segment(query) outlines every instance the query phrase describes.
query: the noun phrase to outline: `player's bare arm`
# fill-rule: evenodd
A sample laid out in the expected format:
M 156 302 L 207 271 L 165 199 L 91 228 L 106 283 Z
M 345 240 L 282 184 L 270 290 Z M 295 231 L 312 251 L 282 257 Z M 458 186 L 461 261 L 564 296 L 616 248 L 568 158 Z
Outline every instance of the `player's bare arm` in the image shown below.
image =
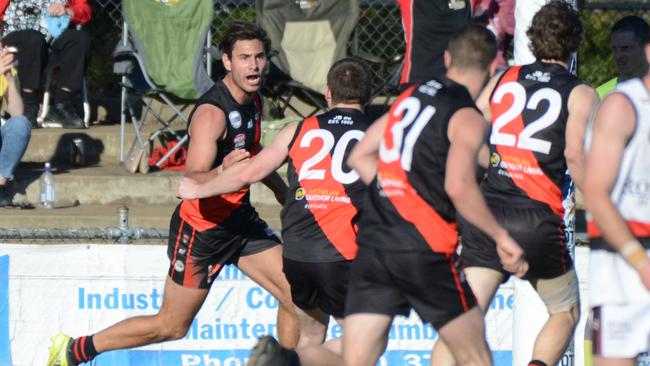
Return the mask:
M 584 148 L 584 143 L 585 133 L 590 119 L 599 100 L 596 91 L 591 87 L 585 84 L 582 84 L 575 87 L 569 96 L 568 105 L 569 116 L 567 120 L 566 133 L 565 139 L 566 143 L 565 150 L 565 155 L 570 174 L 577 187 L 581 190 L 584 183 L 585 155 Z
M 211 105 L 203 104 L 197 108 L 189 128 L 190 140 L 186 162 L 186 171 L 185 176 L 200 182 L 204 182 L 217 175 L 234 164 L 242 160 L 249 158 L 250 154 L 248 151 L 241 149 L 235 149 L 224 157 L 221 165 L 213 169 L 211 169 L 217 154 L 217 141 L 221 139 L 226 132 L 225 116 L 222 110 Z
M 512 239 L 504 228 L 499 225 L 489 209 L 480 191 L 474 175 L 477 156 L 485 138 L 486 128 L 486 122 L 477 111 L 472 108 L 463 108 L 454 113 L 449 122 L 448 136 L 451 143 L 446 164 L 445 190 L 459 213 L 471 223 L 491 236 L 496 242 L 499 249 L 499 254 L 506 269 L 521 277 L 527 272 L 528 265 L 523 255 L 523 251 L 516 242 Z
M 585 202 L 589 211 L 610 245 L 625 257 L 633 267 L 640 271 L 642 280 L 646 288 L 650 289 L 650 263 L 642 247 L 635 238 L 609 197 L 616 181 L 625 147 L 636 126 L 636 117 L 634 109 L 627 97 L 619 93 L 614 93 L 606 97 L 596 116 L 593 128 L 591 145 L 587 161 L 584 188 Z
M 490 153 L 488 145 L 484 142 L 479 151 L 477 158 L 478 165 L 484 169 L 487 169 L 489 164 Z
M 211 105 L 204 104 L 198 107 L 192 118 L 188 132 L 191 138 L 189 143 L 186 164 L 186 172 L 185 176 L 201 182 L 205 181 L 218 174 L 217 169 L 211 170 L 212 166 L 217 155 L 217 141 L 222 139 L 226 131 L 226 121 L 225 116 L 222 110 Z
M 501 72 L 491 78 L 487 84 L 481 91 L 476 101 L 477 106 L 481 112 L 486 122 L 485 122 L 489 127 L 489 122 L 491 118 L 490 98 L 503 72 Z M 486 170 L 489 163 L 489 148 L 485 142 L 484 143 L 479 152 L 477 160 L 479 165 Z
M 181 180 L 178 193 L 179 197 L 187 199 L 203 198 L 237 191 L 246 186 L 262 180 L 271 174 L 284 163 L 288 155 L 288 146 L 296 130 L 296 124 L 292 124 L 284 128 L 275 138 L 271 144 L 263 149 L 251 159 L 242 161 L 223 171 L 223 173 L 203 183 L 199 183 L 192 178 L 186 177 Z
M 261 182 L 271 190 L 275 196 L 276 201 L 283 206 L 287 196 L 287 191 L 289 188 L 278 172 L 274 171 L 277 169 L 286 161 L 289 154 L 289 144 L 295 133 L 297 124 L 292 124 L 282 129 L 278 135 L 273 140 L 278 142 L 281 145 L 277 145 L 273 148 L 275 154 L 284 154 L 284 158 L 280 161 L 276 167 L 275 160 L 271 160 L 275 163 L 271 165 L 275 167 L 268 175 L 261 179 Z M 265 150 L 260 144 L 258 153 Z M 271 163 L 271 161 L 266 163 Z
M 377 165 L 379 146 L 388 121 L 388 114 L 384 114 L 368 128 L 362 140 L 357 143 L 351 153 L 347 163 L 352 168 L 359 174 L 360 178 L 366 185 L 370 184 L 377 174 Z
M 490 121 L 492 118 L 490 104 L 490 98 L 497 84 L 503 73 L 504 72 L 500 72 L 492 77 L 481 91 L 481 92 L 476 100 L 476 105 L 481 112 L 483 116 L 486 121 Z

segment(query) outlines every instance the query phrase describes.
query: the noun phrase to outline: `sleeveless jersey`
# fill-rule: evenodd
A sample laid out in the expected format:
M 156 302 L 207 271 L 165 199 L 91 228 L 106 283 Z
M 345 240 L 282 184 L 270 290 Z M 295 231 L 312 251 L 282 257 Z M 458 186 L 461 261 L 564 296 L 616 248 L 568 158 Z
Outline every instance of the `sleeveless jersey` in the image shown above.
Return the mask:
M 360 226 L 359 245 L 389 251 L 431 250 L 438 253 L 454 253 L 458 242 L 455 208 L 444 190 L 444 184 L 447 156 L 450 144 L 447 134 L 449 120 L 455 112 L 462 108 L 476 108 L 466 87 L 447 79 L 441 81 L 431 80 L 424 84 L 416 84 L 401 94 L 389 112 L 389 120 L 380 145 L 377 176 L 368 188 Z
M 365 186 L 356 172 L 349 168 L 346 162 L 353 147 L 363 136 L 371 121 L 365 114 L 358 110 L 337 108 L 315 117 L 307 118 L 299 124 L 289 149 L 287 177 L 289 184 L 289 193 L 281 214 L 282 223 L 283 255 L 292 260 L 307 262 L 329 262 L 355 259 L 358 248 L 356 244 L 357 224 Z
M 636 127 L 624 150 L 618 176 L 610 196 L 616 207 L 635 237 L 640 238 L 650 238 L 650 94 L 643 82 L 636 78 L 621 83 L 616 87 L 615 91 L 623 94 L 630 100 L 636 112 Z M 588 235 L 593 239 L 601 238 L 602 234 L 593 221 L 588 220 Z M 592 245 L 599 249 L 609 248 L 605 240 L 594 240 Z
M 490 105 L 492 112 L 492 122 L 490 135 L 488 141 L 490 152 L 490 162 L 487 172 L 487 177 L 482 184 L 482 191 L 490 203 L 521 207 L 529 207 L 539 204 L 547 205 L 559 217 L 564 217 L 563 198 L 563 189 L 569 179 L 565 155 L 565 134 L 568 115 L 568 101 L 571 90 L 582 82 L 560 65 L 537 61 L 529 65 L 512 67 L 505 71 L 495 88 L 490 98 Z
M 253 155 L 258 148 L 261 135 L 261 113 L 262 109 L 261 98 L 258 93 L 254 94 L 251 102 L 245 105 L 241 105 L 234 100 L 223 80 L 220 80 L 200 98 L 190 115 L 190 123 L 197 108 L 203 104 L 210 104 L 222 110 L 226 118 L 226 133 L 224 139 L 215 141 L 217 148 L 217 155 L 213 164 L 213 168 L 218 167 L 222 162 L 224 157 L 235 149 L 245 149 Z M 202 231 L 220 225 L 237 209 L 250 209 L 249 192 L 249 187 L 245 187 L 238 192 L 196 200 L 184 200 L 181 204 L 180 216 L 197 230 Z

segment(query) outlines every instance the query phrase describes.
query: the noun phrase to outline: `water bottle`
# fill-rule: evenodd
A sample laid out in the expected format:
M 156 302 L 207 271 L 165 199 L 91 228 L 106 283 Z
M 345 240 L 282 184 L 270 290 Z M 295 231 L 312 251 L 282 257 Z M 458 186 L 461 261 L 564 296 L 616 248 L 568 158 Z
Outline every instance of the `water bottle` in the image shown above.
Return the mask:
M 45 163 L 44 171 L 40 178 L 40 207 L 45 208 L 55 208 L 55 185 L 50 163 Z

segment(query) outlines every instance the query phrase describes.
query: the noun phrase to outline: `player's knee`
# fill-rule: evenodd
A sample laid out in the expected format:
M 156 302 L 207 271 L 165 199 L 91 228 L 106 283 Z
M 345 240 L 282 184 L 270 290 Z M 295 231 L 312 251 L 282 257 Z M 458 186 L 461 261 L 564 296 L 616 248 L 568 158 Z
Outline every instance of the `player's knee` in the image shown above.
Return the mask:
M 162 340 L 166 341 L 177 340 L 182 338 L 186 335 L 189 328 L 189 324 L 183 324 L 179 323 L 177 324 L 170 324 L 164 327 L 161 331 L 160 335 Z
M 282 310 L 290 313 L 295 313 L 295 309 L 292 298 L 291 293 L 290 287 L 284 288 L 281 285 L 274 295 L 278 301 L 280 306 Z
M 472 350 L 465 349 L 457 355 L 456 360 L 456 364 L 459 366 L 488 366 L 492 365 L 491 356 L 488 350 L 486 345 L 486 347 L 476 348 Z
M 579 320 L 580 314 L 579 306 L 576 304 L 571 307 L 570 309 L 556 312 L 550 315 L 556 318 L 561 319 L 566 323 L 572 325 L 570 326 L 575 326 Z
M 186 334 L 192 322 L 187 322 L 181 321 L 167 317 L 163 312 L 156 315 L 156 326 L 154 331 L 149 336 L 151 342 L 158 342 L 182 339 Z

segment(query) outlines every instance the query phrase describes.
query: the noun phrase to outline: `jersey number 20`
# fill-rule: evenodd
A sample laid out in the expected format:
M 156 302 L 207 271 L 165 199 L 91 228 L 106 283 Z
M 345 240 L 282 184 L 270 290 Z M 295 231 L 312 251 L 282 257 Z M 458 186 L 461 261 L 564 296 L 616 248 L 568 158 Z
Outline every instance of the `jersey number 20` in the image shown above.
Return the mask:
M 330 131 L 323 129 L 314 129 L 309 131 L 305 134 L 300 142 L 300 147 L 309 147 L 314 139 L 319 139 L 323 141 L 323 145 L 318 152 L 304 162 L 299 173 L 299 180 L 308 179 L 316 179 L 321 180 L 325 179 L 325 169 L 311 169 L 316 165 L 321 162 L 334 147 L 331 162 L 331 173 L 334 179 L 342 184 L 350 184 L 356 181 L 360 177 L 353 169 L 348 172 L 343 172 L 343 161 L 347 147 L 352 140 L 361 140 L 365 133 L 357 129 L 348 131 L 342 135 L 338 142 L 335 141 L 335 137 Z

